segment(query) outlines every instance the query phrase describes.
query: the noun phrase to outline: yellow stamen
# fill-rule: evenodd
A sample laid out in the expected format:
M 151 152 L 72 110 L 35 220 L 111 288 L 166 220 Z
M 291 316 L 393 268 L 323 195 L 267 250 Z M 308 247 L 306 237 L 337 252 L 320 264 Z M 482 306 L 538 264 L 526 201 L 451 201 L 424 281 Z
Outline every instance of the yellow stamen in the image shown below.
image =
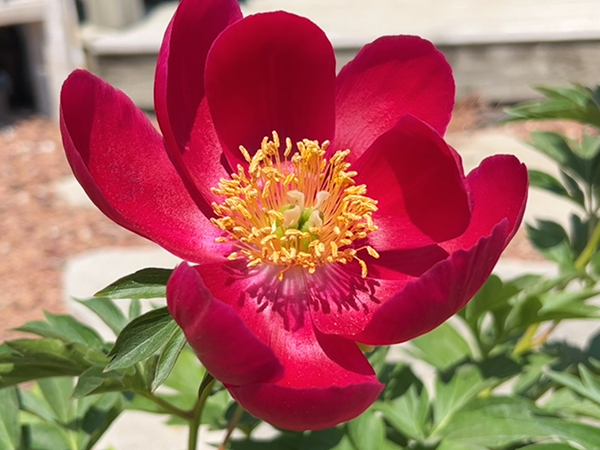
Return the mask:
M 291 267 L 298 266 L 308 269 L 308 273 L 314 273 L 316 268 L 328 263 L 347 263 L 355 259 L 361 267 L 361 276 L 366 277 L 368 273 L 367 264 L 355 254 L 363 249 L 374 259 L 380 255 L 369 245 L 354 249 L 353 242 L 364 239 L 378 227 L 373 223 L 372 213 L 377 210 L 377 202 L 366 196 L 366 186 L 354 184 L 355 171 L 348 171 L 350 164 L 344 161 L 351 151 L 338 151 L 328 160 L 324 157 L 330 142 L 326 141 L 321 145 L 315 141 L 305 140 L 297 143 L 295 153 L 290 138 L 285 139 L 286 148 L 281 154 L 279 136 L 274 131 L 272 140 L 264 138 L 259 149 L 252 157 L 242 145 L 239 150 L 249 166 L 246 172 L 240 165 L 229 180 L 223 179 L 211 192 L 225 198 L 221 204 L 212 203 L 216 217 L 210 220 L 227 235 L 215 239 L 220 243 L 228 243 L 238 250 L 228 255 L 230 260 L 245 258 L 247 267 L 255 267 L 262 263 L 283 266 L 278 279 Z

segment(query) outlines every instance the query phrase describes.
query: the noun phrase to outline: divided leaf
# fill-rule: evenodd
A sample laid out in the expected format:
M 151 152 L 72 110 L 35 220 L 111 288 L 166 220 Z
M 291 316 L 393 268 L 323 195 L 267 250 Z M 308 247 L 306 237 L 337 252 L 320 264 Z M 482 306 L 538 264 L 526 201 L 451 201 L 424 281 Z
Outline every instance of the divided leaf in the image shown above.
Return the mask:
M 20 450 L 21 428 L 18 418 L 19 414 L 19 401 L 16 388 L 10 387 L 11 388 L 0 389 L 0 448 L 7 450 Z
M 178 332 L 178 327 L 170 315 L 167 308 L 163 307 L 149 312 L 135 319 L 127 325 L 119 335 L 115 344 L 108 356 L 114 356 L 111 361 L 104 370 L 108 371 L 130 367 L 154 354 L 172 338 L 174 334 Z
M 117 335 L 124 328 L 128 321 L 123 312 L 110 298 L 92 298 L 91 299 L 81 300 L 77 300 L 77 301 L 91 310 Z
M 181 353 L 187 342 L 185 336 L 180 328 L 177 328 L 169 340 L 161 351 L 158 360 L 153 380 L 151 384 L 151 390 L 153 391 L 163 384 L 171 373 L 179 356 Z
M 162 298 L 166 296 L 166 285 L 173 269 L 153 268 L 146 268 L 121 278 L 95 294 L 95 297 L 105 297 L 113 299 L 141 299 Z
M 0 347 L 0 388 L 28 381 L 57 376 L 77 376 L 93 366 L 104 367 L 107 361 L 106 357 L 102 352 L 82 345 L 78 343 L 66 343 L 61 340 L 50 338 L 42 339 L 21 339 L 7 342 Z
M 414 349 L 409 352 L 442 371 L 469 357 L 472 356 L 471 348 L 463 336 L 457 331 L 455 327 L 447 322 L 437 328 L 422 336 L 411 341 L 411 345 Z
M 96 331 L 90 327 L 80 322 L 73 317 L 68 315 L 56 315 L 45 311 L 46 321 L 33 321 L 25 324 L 16 330 L 30 333 L 47 338 L 55 338 L 67 343 L 79 343 L 83 345 L 99 349 L 103 347 L 104 343 L 102 339 Z
M 371 408 L 357 418 L 348 423 L 347 427 L 349 436 L 352 443 L 357 450 L 366 449 L 381 449 L 385 438 L 385 428 L 383 420 L 379 415 L 375 414 L 373 410 Z

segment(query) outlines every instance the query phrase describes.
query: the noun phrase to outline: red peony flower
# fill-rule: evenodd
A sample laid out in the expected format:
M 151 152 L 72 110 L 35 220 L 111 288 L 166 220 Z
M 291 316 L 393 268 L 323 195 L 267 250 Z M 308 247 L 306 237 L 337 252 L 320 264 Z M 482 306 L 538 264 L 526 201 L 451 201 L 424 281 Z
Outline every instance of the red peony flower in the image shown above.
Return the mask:
M 324 32 L 307 19 L 279 11 L 242 18 L 237 0 L 183 0 L 167 31 L 158 59 L 154 103 L 163 137 L 125 95 L 84 70 L 74 72 L 65 82 L 61 96 L 61 128 L 67 156 L 75 175 L 95 204 L 113 221 L 153 241 L 187 261 L 176 269 L 167 287 L 168 307 L 207 370 L 225 385 L 236 400 L 251 413 L 279 427 L 298 430 L 327 428 L 358 416 L 375 400 L 383 388 L 357 344 L 386 345 L 406 341 L 435 328 L 464 306 L 485 281 L 521 221 L 527 193 L 526 168 L 513 156 L 493 156 L 465 177 L 459 156 L 442 139 L 454 104 L 454 82 L 449 64 L 430 42 L 411 36 L 387 36 L 365 46 L 336 78 L 334 51 Z

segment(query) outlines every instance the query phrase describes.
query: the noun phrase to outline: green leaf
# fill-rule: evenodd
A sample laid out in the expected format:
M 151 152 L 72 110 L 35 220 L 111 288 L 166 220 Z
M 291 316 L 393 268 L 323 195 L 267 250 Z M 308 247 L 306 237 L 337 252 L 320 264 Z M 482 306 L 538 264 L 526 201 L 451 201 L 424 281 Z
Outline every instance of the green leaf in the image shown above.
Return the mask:
M 530 392 L 536 392 L 540 389 L 544 389 L 547 383 L 543 382 L 544 372 L 553 364 L 557 364 L 557 358 L 545 353 L 530 353 L 525 357 L 518 357 L 517 359 L 520 363 L 518 378 L 515 381 L 512 392 L 525 397 L 534 397 L 537 395 Z
M 381 449 L 385 438 L 385 427 L 383 421 L 379 416 L 375 414 L 373 410 L 369 409 L 357 418 L 349 422 L 347 426 L 349 436 L 354 446 L 357 450 L 370 449 Z
M 568 168 L 579 174 L 581 173 L 581 168 L 578 160 L 573 153 L 569 143 L 563 135 L 552 132 L 539 131 L 530 133 L 531 141 L 528 143 L 533 147 L 553 160 L 562 168 Z
M 80 398 L 89 395 L 110 392 L 120 392 L 130 389 L 131 385 L 126 374 L 116 371 L 105 371 L 101 368 L 97 367 L 92 367 L 80 375 L 72 394 L 72 398 Z
M 590 238 L 589 234 L 591 229 L 589 220 L 582 220 L 582 218 L 576 214 L 572 213 L 569 215 L 570 229 L 570 246 L 574 255 L 578 257 L 586 246 Z
M 558 245 L 564 241 L 568 241 L 568 235 L 561 225 L 553 221 L 539 219 L 535 221 L 537 226 L 527 224 L 527 231 L 532 244 L 540 251 L 544 252 Z
M 576 155 L 581 158 L 587 160 L 591 160 L 597 156 L 600 152 L 600 139 L 597 137 L 584 134 L 581 141 L 580 145 L 574 146 L 574 150 Z
M 564 182 L 564 186 L 568 193 L 568 197 L 573 201 L 584 209 L 585 209 L 585 196 L 583 191 L 577 181 L 563 170 L 561 170 L 560 175 Z
M 446 439 L 442 441 L 438 447 L 436 447 L 436 450 L 489 450 L 489 448 L 469 443 L 465 444 L 466 443 L 459 443 L 452 441 Z
M 197 394 L 197 390 L 205 374 L 205 371 L 194 352 L 188 347 L 184 347 L 179 357 L 176 361 L 175 365 L 165 383 L 166 386 L 176 391 L 181 393 L 185 396 L 194 398 Z
M 592 257 L 590 263 L 590 270 L 592 274 L 597 280 L 600 279 L 600 252 L 596 252 Z
M 33 422 L 27 426 L 29 446 L 28 446 L 27 450 L 47 450 L 51 449 L 70 450 L 74 450 L 73 447 L 74 443 L 71 438 L 69 431 L 61 425 L 49 422 Z
M 541 321 L 586 318 L 598 318 L 598 307 L 586 304 L 585 301 L 597 295 L 599 291 L 583 288 L 581 290 L 573 291 L 566 291 L 550 292 L 539 296 L 542 305 L 537 313 Z
M 576 84 L 571 88 L 540 87 L 535 89 L 543 94 L 548 98 L 539 101 L 521 104 L 507 110 L 508 114 L 512 116 L 509 120 L 513 121 L 517 120 L 546 119 L 564 119 L 573 120 L 600 127 L 600 112 L 595 91 Z
M 576 448 L 564 443 L 547 443 L 545 444 L 535 444 L 526 446 L 521 448 L 521 450 L 574 450 Z
M 442 370 L 446 370 L 461 361 L 473 355 L 468 343 L 460 334 L 453 325 L 447 322 L 432 331 L 418 338 L 411 341 L 411 345 L 415 350 L 410 352 L 424 361 Z
M 555 391 L 543 405 L 543 409 L 562 416 L 568 416 L 576 418 L 585 417 L 600 420 L 600 405 L 582 397 L 571 390 L 567 388 L 562 388 Z
M 582 107 L 586 106 L 589 100 L 589 96 L 584 87 L 584 90 L 578 85 L 574 85 L 574 88 L 552 87 L 537 87 L 534 89 L 543 94 L 551 100 L 564 100 L 570 103 L 572 108 L 577 106 Z
M 215 393 L 214 393 L 207 399 L 203 413 L 201 423 L 209 425 L 209 427 L 217 429 L 226 427 L 230 419 L 227 418 L 227 412 L 231 410 L 234 406 L 234 403 L 230 395 L 227 390 L 223 389 Z M 247 429 L 242 429 L 245 434 L 249 434 L 248 429 L 254 429 L 259 423 L 253 422 L 252 418 L 248 418 L 248 415 L 245 411 L 240 421 L 246 422 L 241 425 Z M 181 402 L 182 407 L 186 405 Z
M 73 388 L 73 383 L 72 378 L 60 377 L 55 377 L 51 378 L 38 380 L 38 384 L 44 397 L 54 412 L 55 415 L 59 422 L 63 424 L 67 424 L 75 418 L 75 410 L 72 403 L 69 399 Z
M 600 449 L 600 430 L 596 427 L 585 424 L 565 420 L 550 418 L 542 419 L 541 423 L 547 430 L 547 434 L 550 436 L 557 436 L 565 440 L 578 443 L 585 449 Z
M 104 370 L 112 370 L 130 367 L 152 355 L 168 342 L 177 331 L 178 327 L 170 315 L 167 308 L 163 307 L 149 312 L 139 317 L 128 324 L 119 335 L 115 344 L 109 355 L 114 357 Z
M 297 432 L 291 432 L 287 431 L 269 440 L 252 441 L 248 439 L 232 441 L 230 445 L 231 450 L 334 450 L 355 450 L 348 442 L 339 427 L 317 431 Z
M 569 238 L 563 227 L 559 224 L 553 221 L 537 219 L 536 226 L 527 223 L 526 227 L 528 236 L 533 246 L 547 258 L 559 264 L 562 273 L 566 273 L 574 271 L 574 256 Z
M 522 290 L 513 283 L 505 283 L 497 275 L 491 275 L 484 285 L 470 302 L 462 309 L 460 314 L 473 329 L 478 321 L 486 312 L 504 308 L 510 305 L 507 301 Z M 532 282 L 537 284 L 538 277 Z
M 186 344 L 186 340 L 185 336 L 180 328 L 178 327 L 160 353 L 156 368 L 156 372 L 151 385 L 151 390 L 153 391 L 163 384 L 170 374 L 174 367 L 178 357 Z
M 426 389 L 422 389 L 419 394 L 416 388 L 413 384 L 403 396 L 397 398 L 392 401 L 378 401 L 373 405 L 373 409 L 380 411 L 391 426 L 395 428 L 403 434 L 420 442 L 424 441 L 428 427 L 429 399 Z
M 29 444 L 22 450 L 45 450 L 52 449 L 91 450 L 98 440 L 123 409 L 124 403 L 121 394 L 110 394 L 98 395 L 81 399 L 71 399 L 69 395 L 72 385 L 72 379 L 51 379 L 34 385 L 29 389 L 21 391 L 22 403 L 21 424 L 26 428 L 26 440 Z
M 43 337 L 59 339 L 66 343 L 76 342 L 81 344 L 99 349 L 103 347 L 104 343 L 102 339 L 95 330 L 81 323 L 71 316 L 67 315 L 55 315 L 51 313 L 45 312 L 47 322 L 37 321 L 30 322 L 16 329 L 17 330 L 34 334 Z
M 535 408 L 532 403 L 524 399 L 505 397 L 490 397 L 483 399 L 476 399 L 456 414 L 447 426 L 444 439 L 463 445 L 467 448 L 481 446 L 483 449 L 501 447 L 542 437 L 548 437 L 550 433 L 541 423 L 541 418 L 535 414 Z
M 548 413 L 538 409 L 532 401 L 517 397 L 489 397 L 482 399 L 476 399 L 456 414 L 449 425 L 444 439 L 463 445 L 467 448 L 479 446 L 485 449 L 502 447 L 519 443 L 530 443 L 537 440 L 559 439 L 578 443 L 585 449 L 600 448 L 600 430 L 590 426 L 558 418 L 548 417 Z
M 331 450 L 356 450 L 356 448 L 351 441 L 348 435 L 344 435 L 338 444 L 331 448 Z M 385 441 L 383 448 L 380 450 L 390 450 L 390 448 L 384 445 L 389 441 Z M 398 447 L 392 447 L 392 450 Z
M 380 397 L 383 400 L 392 400 L 406 393 L 410 387 L 414 385 L 419 390 L 423 388 L 423 385 L 421 381 L 413 372 L 410 366 L 403 361 L 400 361 L 394 364 L 390 363 L 387 363 L 383 370 L 378 373 L 378 379 L 386 386 Z
M 542 303 L 539 296 L 533 295 L 525 295 L 515 300 L 505 320 L 504 327 L 507 334 L 518 334 L 531 324 L 541 322 L 538 313 L 542 306 Z
M 569 388 L 584 397 L 600 405 L 600 380 L 594 375 L 583 365 L 578 365 L 581 379 L 571 374 L 552 371 L 548 371 L 546 374 L 549 378 L 558 383 Z
M 91 310 L 107 325 L 108 325 L 117 336 L 123 328 L 124 328 L 128 321 L 120 308 L 109 298 L 90 298 L 92 299 L 78 300 L 77 301 Z
M 96 297 L 105 297 L 113 299 L 139 299 L 162 298 L 166 296 L 166 285 L 173 269 L 151 268 L 146 268 L 121 278 L 95 294 Z
M 129 306 L 128 317 L 129 321 L 131 321 L 136 318 L 140 316 L 142 312 L 142 308 L 141 304 L 140 299 L 131 299 L 130 305 Z
M 528 169 L 530 186 L 539 188 L 553 193 L 571 200 L 573 200 L 569 193 L 559 180 L 547 173 L 538 170 Z
M 42 420 L 50 422 L 56 422 L 57 418 L 54 411 L 47 401 L 38 385 L 34 384 L 30 389 L 19 389 L 19 395 L 21 403 L 21 409 L 24 411 L 28 411 L 34 414 Z
M 375 371 L 379 375 L 383 371 L 387 363 L 386 359 L 389 352 L 390 348 L 389 346 L 379 346 L 374 349 L 367 355 L 369 362 Z
M 118 394 L 105 394 L 100 396 L 86 409 L 81 426 L 82 429 L 88 434 L 87 443 L 84 450 L 91 450 L 95 448 L 95 445 L 114 421 L 124 410 L 124 402 L 122 396 Z
M 484 380 L 478 369 L 473 366 L 461 366 L 453 375 L 452 379 L 447 383 L 443 383 L 438 376 L 435 381 L 435 394 L 433 405 L 433 430 L 431 435 L 433 437 L 440 435 L 446 426 L 451 420 L 455 413 L 459 411 L 471 400 L 484 389 L 493 385 L 494 380 Z
M 0 448 L 7 450 L 17 450 L 20 448 L 21 434 L 21 427 L 18 420 L 19 412 L 19 401 L 17 393 L 17 389 L 13 387 L 0 389 Z
M 27 339 L 10 341 L 4 344 L 0 353 L 0 387 L 8 386 L 27 381 L 56 376 L 78 376 L 93 365 L 104 367 L 107 361 L 106 356 L 99 351 L 82 345 L 78 343 L 66 343 L 60 340 L 49 338 L 35 340 Z

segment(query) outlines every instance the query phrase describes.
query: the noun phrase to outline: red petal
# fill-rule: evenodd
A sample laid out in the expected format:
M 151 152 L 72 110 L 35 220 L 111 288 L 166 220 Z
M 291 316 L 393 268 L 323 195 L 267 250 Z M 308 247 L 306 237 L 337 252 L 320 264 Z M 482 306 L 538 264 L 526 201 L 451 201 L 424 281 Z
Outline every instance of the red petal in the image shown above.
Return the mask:
M 260 266 L 255 269 L 247 269 L 241 260 L 226 265 L 204 264 L 196 267 L 207 286 L 216 297 L 232 306 L 261 340 L 266 343 L 271 343 L 273 330 L 280 328 L 294 330 L 304 328 L 308 317 L 312 317 L 315 324 L 322 332 L 330 334 L 355 334 L 361 331 L 369 321 L 372 313 L 381 302 L 381 298 L 387 299 L 398 291 L 398 286 L 415 277 L 397 275 L 392 282 L 384 285 L 394 287 L 383 292 L 380 280 L 362 279 L 359 263 L 354 262 L 344 266 L 338 264 L 321 267 L 313 274 L 308 274 L 307 270 L 297 267 L 289 269 L 284 273 L 283 281 L 279 281 L 277 276 L 284 267 Z
M 274 334 L 272 346 L 285 367 L 284 377 L 275 383 L 259 383 L 236 387 L 228 387 L 231 394 L 248 412 L 278 427 L 293 430 L 314 430 L 328 428 L 356 417 L 366 410 L 376 399 L 384 387 L 378 382 L 370 365 L 355 343 L 336 336 L 322 334 L 308 324 L 301 329 L 293 332 L 283 329 Z
M 68 160 L 77 178 L 92 200 L 107 216 L 121 225 L 155 242 L 176 255 L 192 261 L 199 261 L 218 250 L 213 241 L 218 230 L 204 217 L 190 197 L 177 173 L 170 162 L 164 147 L 164 142 L 143 113 L 122 93 L 86 71 L 78 70 L 71 74 L 64 84 L 61 94 L 61 131 Z
M 488 235 L 496 224 L 506 218 L 510 232 L 507 237 L 507 244 L 513 236 L 522 220 L 527 200 L 528 177 L 526 167 L 511 155 L 497 155 L 486 159 L 468 175 L 465 183 L 473 205 L 471 223 L 465 233 L 456 239 L 441 244 L 449 252 L 459 249 L 468 249 L 476 243 L 480 236 Z
M 450 254 L 438 245 L 430 245 L 418 248 L 389 250 L 379 252 L 379 258 L 375 259 L 368 257 L 364 258 L 368 266 L 368 273 L 369 277 L 379 280 L 385 279 L 396 280 L 401 280 L 414 277 L 419 277 L 437 263 L 447 258 Z
M 454 104 L 455 88 L 451 68 L 443 55 L 430 42 L 414 36 L 391 36 L 381 38 L 363 48 L 354 59 L 344 67 L 338 76 L 336 95 L 336 129 L 335 148 L 341 150 L 349 148 L 353 151 L 350 158 L 357 158 L 382 134 L 392 128 L 401 117 L 407 114 L 413 115 L 426 122 L 442 135 L 448 125 Z
M 394 271 L 393 276 L 386 280 L 371 278 L 372 260 L 369 260 L 369 277 L 362 279 L 360 266 L 354 261 L 346 265 L 334 264 L 318 268 L 314 274 L 307 277 L 308 294 L 310 295 L 311 313 L 315 326 L 324 334 L 351 336 L 358 334 L 368 325 L 375 311 L 388 299 L 398 292 L 409 281 L 415 277 Z
M 326 336 L 315 330 L 311 320 L 311 310 L 314 302 L 306 283 L 308 275 L 306 269 L 292 268 L 285 272 L 282 282 L 277 276 L 282 267 L 261 265 L 248 270 L 241 261 L 236 261 L 223 265 L 214 264 L 195 266 L 207 287 L 215 296 L 235 309 L 248 329 L 265 344 L 269 345 L 284 368 L 283 377 L 271 383 L 259 383 L 236 387 L 231 385 L 227 386 L 234 397 L 251 413 L 277 426 L 289 429 L 313 429 L 326 428 L 354 417 L 363 412 L 376 398 L 383 387 L 376 379 L 372 369 L 354 342 L 335 336 Z M 347 292 L 347 286 L 340 286 L 340 291 Z M 329 288 L 333 291 L 337 288 L 330 284 Z
M 375 345 L 386 345 L 402 342 L 418 336 L 438 326 L 462 308 L 481 287 L 490 274 L 504 249 L 516 231 L 522 219 L 527 196 L 527 170 L 514 156 L 501 155 L 485 159 L 479 168 L 470 173 L 465 181 L 472 201 L 472 221 L 466 232 L 457 239 L 440 244 L 447 252 L 453 252 L 449 258 L 438 263 L 416 280 L 407 283 L 404 288 L 375 311 L 369 324 L 363 332 L 354 337 L 360 342 Z
M 373 214 L 373 219 L 379 230 L 369 235 L 369 242 L 377 251 L 422 247 L 454 238 L 465 232 L 470 220 L 470 207 L 461 172 L 457 165 L 453 152 L 438 134 L 426 124 L 413 116 L 404 116 L 392 129 L 377 139 L 355 164 L 358 174 L 356 178 L 357 183 L 366 184 L 368 196 L 378 201 L 378 211 Z
M 229 25 L 242 17 L 238 2 L 234 0 L 206 0 L 202 1 L 182 0 L 167 30 L 158 58 L 155 82 L 155 106 L 158 120 L 178 170 L 197 203 L 201 205 L 206 214 L 213 213 L 208 204 L 202 205 L 201 198 L 206 198 L 210 202 L 213 198 L 210 188 L 216 186 L 219 180 L 228 175 L 219 162 L 222 153 L 205 102 L 204 73 L 207 54 L 217 36 Z
M 419 278 L 406 284 L 399 292 L 388 300 L 375 311 L 370 322 L 361 333 L 352 337 L 358 341 L 370 345 L 391 345 L 415 338 L 437 327 L 461 309 L 483 284 L 490 274 L 504 248 L 509 230 L 507 221 L 503 221 L 495 227 L 491 235 L 480 239 L 477 244 L 468 251 L 460 250 L 453 254 L 447 259 L 437 264 Z
M 311 301 L 311 314 L 314 323 L 322 333 L 352 337 L 360 334 L 370 322 L 378 309 L 399 292 L 408 284 L 428 271 L 437 263 L 447 258 L 449 254 L 438 246 L 429 246 L 415 249 L 385 251 L 380 253 L 380 259 L 375 259 L 367 255 L 361 255 L 368 266 L 368 277 L 363 279 L 360 266 L 354 261 L 346 265 L 336 264 L 318 268 L 316 273 L 306 278 Z
M 238 163 L 246 164 L 238 150 L 241 144 L 252 154 L 258 149 L 263 138 L 277 131 L 282 141 L 289 136 L 294 143 L 305 138 L 322 142 L 333 137 L 334 119 L 335 59 L 333 49 L 324 32 L 307 19 L 283 12 L 276 12 L 250 16 L 234 24 L 224 31 L 215 42 L 208 57 L 206 69 L 206 91 L 210 109 L 216 129 L 232 167 Z
M 188 341 L 209 373 L 224 383 L 236 386 L 252 383 L 270 381 L 282 374 L 283 368 L 271 349 L 257 338 L 232 307 L 214 298 L 203 282 L 197 271 L 184 263 L 176 268 L 168 283 L 167 290 L 168 307 L 174 319 L 183 330 Z

